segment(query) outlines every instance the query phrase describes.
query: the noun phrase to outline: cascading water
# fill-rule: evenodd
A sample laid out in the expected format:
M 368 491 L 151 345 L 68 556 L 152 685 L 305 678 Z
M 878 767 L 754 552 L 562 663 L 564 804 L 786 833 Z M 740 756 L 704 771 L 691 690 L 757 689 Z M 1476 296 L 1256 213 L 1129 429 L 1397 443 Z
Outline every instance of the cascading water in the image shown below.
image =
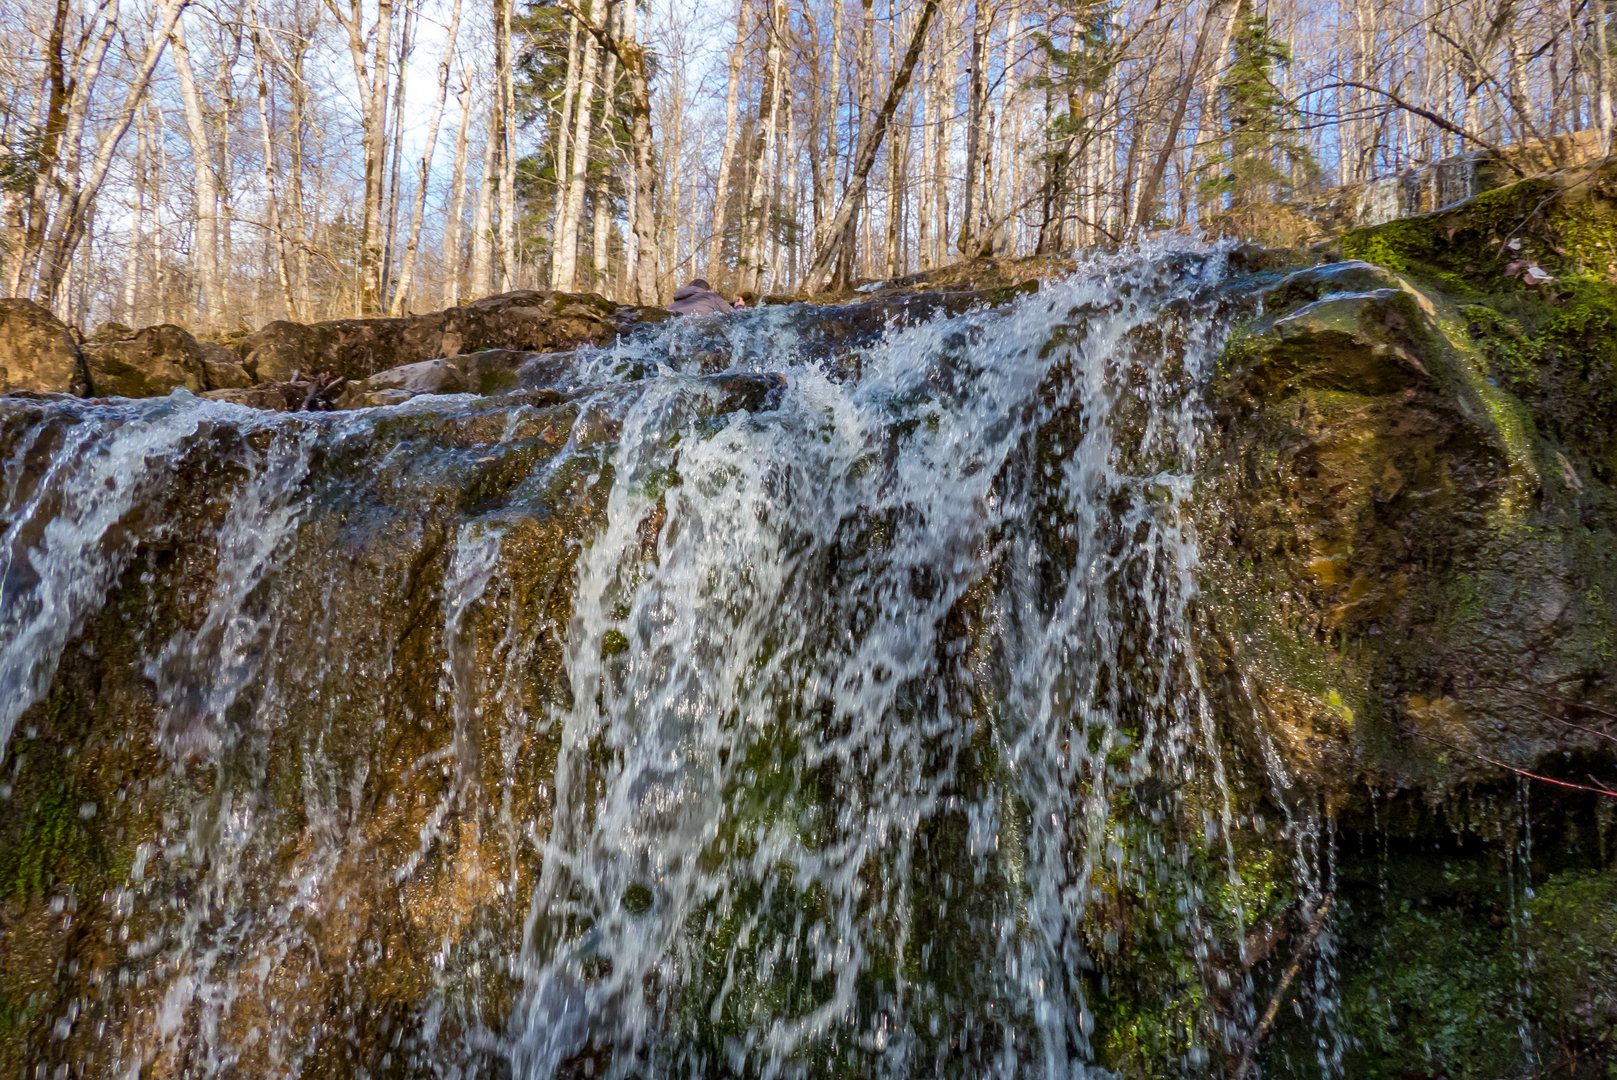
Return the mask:
M 1200 389 L 1225 338 L 1222 252 L 1182 245 L 1103 258 L 1010 307 L 934 317 L 849 346 L 831 314 L 793 308 L 673 324 L 547 368 L 542 387 L 342 414 L 267 415 L 185 396 L 117 405 L 1 403 L 0 748 L 8 798 L 81 800 L 65 825 L 111 815 L 110 888 L 94 896 L 67 874 L 38 933 L 86 937 L 47 993 L 55 1056 L 89 1075 L 1084 1076 L 1101 1056 L 1133 1055 L 1169 1075 L 1233 1070 L 1256 1017 L 1235 845 L 1261 829 L 1237 812 L 1195 634 L 1198 552 L 1191 505 L 1201 425 Z M 1285 831 L 1317 901 L 1325 840 L 1299 816 Z M 1165 1031 L 1132 1022 L 1142 1001 L 1176 1019 Z M 1321 1072 L 1333 1066 L 1328 1008 L 1321 1010 Z M 86 755 L 107 789 L 87 799 Z

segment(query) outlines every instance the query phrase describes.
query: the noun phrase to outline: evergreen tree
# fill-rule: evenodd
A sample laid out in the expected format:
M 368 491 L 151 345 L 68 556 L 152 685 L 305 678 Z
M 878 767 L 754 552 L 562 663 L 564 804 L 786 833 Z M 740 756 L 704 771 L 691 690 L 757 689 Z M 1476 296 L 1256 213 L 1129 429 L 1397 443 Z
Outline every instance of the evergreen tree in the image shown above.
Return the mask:
M 1236 10 L 1230 62 L 1219 89 L 1224 135 L 1222 150 L 1208 161 L 1202 187 L 1206 197 L 1226 200 L 1231 211 L 1287 200 L 1318 174 L 1318 166 L 1293 124 L 1299 114 L 1276 85 L 1274 73 L 1291 63 L 1290 47 L 1271 33 L 1267 17 L 1251 0 L 1240 0 Z

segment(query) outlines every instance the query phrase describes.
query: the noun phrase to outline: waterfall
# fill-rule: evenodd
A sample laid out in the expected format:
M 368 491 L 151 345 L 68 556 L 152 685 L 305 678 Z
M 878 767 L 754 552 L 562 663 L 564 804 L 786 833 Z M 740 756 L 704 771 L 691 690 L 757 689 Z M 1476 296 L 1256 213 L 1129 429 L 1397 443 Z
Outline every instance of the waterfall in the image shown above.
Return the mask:
M 1275 835 L 1237 811 L 1225 733 L 1199 653 L 1196 477 L 1204 424 L 1201 394 L 1229 325 L 1224 251 L 1179 242 L 1088 259 L 1074 275 L 1014 302 L 858 330 L 851 310 L 782 307 L 647 328 L 613 345 L 534 362 L 515 391 L 332 414 L 266 414 L 184 395 L 140 403 L 0 400 L 0 756 L 8 801 L 60 790 L 85 801 L 66 835 L 97 835 L 92 869 L 54 886 L 49 917 L 95 938 L 48 999 L 53 1048 L 87 1075 L 720 1076 L 1092 1076 L 1103 1058 L 1132 1054 L 1172 1076 L 1225 1071 L 1241 1055 L 1258 1006 L 1243 960 L 1248 919 L 1240 852 L 1274 844 L 1317 899 L 1326 842 L 1302 812 Z M 1174 1021 L 1160 1030 L 1128 1025 L 1142 1002 Z

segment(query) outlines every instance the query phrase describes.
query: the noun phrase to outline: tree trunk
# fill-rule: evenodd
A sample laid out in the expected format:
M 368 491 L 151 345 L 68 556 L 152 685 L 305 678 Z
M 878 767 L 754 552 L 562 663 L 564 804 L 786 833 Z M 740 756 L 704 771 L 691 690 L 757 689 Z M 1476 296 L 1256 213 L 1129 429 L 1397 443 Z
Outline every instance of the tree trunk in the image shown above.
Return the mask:
M 934 219 L 929 267 L 941 266 L 948 260 L 949 216 L 949 189 L 954 78 L 953 67 L 953 41 L 950 12 L 945 12 L 944 23 L 938 42 L 938 58 L 933 70 L 933 92 L 936 109 L 936 134 L 933 146 L 932 174 Z
M 1179 85 L 1161 145 L 1141 185 L 1134 215 L 1135 224 L 1149 227 L 1155 218 L 1160 189 L 1169 164 L 1178 146 L 1179 137 L 1214 24 L 1225 0 L 1209 0 L 1198 30 L 1187 70 L 1177 74 Z
M 974 10 L 970 60 L 967 125 L 966 160 L 962 198 L 962 218 L 956 248 L 963 257 L 972 258 L 981 254 L 980 159 L 984 148 L 983 129 L 987 91 L 986 74 L 987 44 L 992 25 L 992 9 L 985 11 L 986 0 L 977 0 Z
M 609 295 L 608 278 L 610 264 L 609 233 L 613 169 L 598 167 L 593 178 L 591 249 L 591 287 L 597 291 Z M 602 157 L 610 159 L 621 151 L 612 127 L 613 107 L 619 73 L 617 55 L 607 49 L 600 98 L 601 111 L 597 126 L 610 148 Z M 606 21 L 609 26 L 613 18 L 613 5 L 609 1 Z
M 206 328 L 216 327 L 222 315 L 222 296 L 218 261 L 218 184 L 213 166 L 211 144 L 205 112 L 186 41 L 183 25 L 176 25 L 172 40 L 175 67 L 180 89 L 193 166 L 194 236 L 191 259 L 196 288 L 200 294 L 199 324 Z
M 736 35 L 730 53 L 727 79 L 725 137 L 715 186 L 711 232 L 707 244 L 706 267 L 709 276 L 718 280 L 720 274 L 731 179 L 739 135 L 737 120 L 739 90 L 749 24 L 752 18 L 752 0 L 739 0 L 736 21 Z
M 572 147 L 572 159 L 563 206 L 560 238 L 554 258 L 553 287 L 564 292 L 576 289 L 578 234 L 582 213 L 591 143 L 592 106 L 599 55 L 598 45 L 593 35 L 586 34 L 584 44 Z M 581 17 L 591 26 L 604 0 L 592 0 L 588 14 Z
M 882 143 L 888 125 L 910 81 L 930 24 L 938 8 L 939 0 L 922 0 L 922 8 L 899 70 L 895 72 L 885 99 L 870 128 L 863 132 L 854 162 L 849 190 L 845 192 L 830 233 L 833 240 L 817 253 L 807 273 L 804 285 L 810 291 L 821 289 L 828 280 L 838 255 L 836 238 L 840 238 L 852 217 L 854 207 L 863 195 L 870 170 Z
M 1612 88 L 1610 47 L 1608 43 L 1607 12 L 1607 0 L 1590 0 L 1590 18 L 1592 25 L 1594 45 L 1593 77 L 1595 84 L 1595 114 L 1600 136 L 1602 156 L 1611 154 L 1613 147 L 1614 115 Z
M 383 206 L 387 159 L 387 122 L 392 51 L 393 0 L 378 0 L 377 16 L 370 36 L 375 40 L 367 49 L 362 0 L 351 0 L 348 12 L 337 6 L 338 0 L 325 0 L 346 33 L 351 61 L 361 99 L 361 115 L 363 162 L 362 224 L 357 261 L 357 305 L 365 316 L 379 313 L 382 301 L 383 245 Z
M 581 28 L 577 19 L 572 19 L 569 30 L 569 48 L 565 70 L 563 98 L 556 122 L 556 150 L 554 166 L 555 185 L 551 221 L 550 281 L 554 283 L 558 269 L 557 264 L 565 232 L 564 206 L 572 164 L 571 134 L 581 66 L 581 47 L 586 34 Z
M 500 292 L 509 291 L 517 286 L 516 246 L 515 143 L 515 123 L 514 64 L 512 58 L 512 0 L 493 0 L 494 12 L 496 95 L 498 106 L 498 224 L 496 252 Z
M 742 246 L 737 272 L 737 290 L 744 293 L 757 291 L 763 265 L 764 241 L 769 225 L 767 212 L 769 175 L 768 158 L 775 140 L 784 88 L 782 74 L 783 38 L 787 10 L 785 0 L 773 0 L 768 28 L 768 44 L 760 110 L 765 117 L 753 157 L 756 163 L 749 186 L 746 215 L 742 223 Z
M 478 194 L 472 225 L 472 264 L 470 286 L 471 299 L 479 299 L 492 293 L 492 239 L 493 191 L 490 175 L 493 171 L 495 150 L 493 133 L 489 132 L 484 144 Z
M 261 33 L 255 26 L 252 33 L 253 55 L 253 69 L 256 83 L 266 208 L 267 226 L 271 236 L 277 279 L 281 292 L 283 316 L 292 321 L 300 317 L 291 279 L 287 239 L 281 224 L 277 182 L 278 170 L 270 117 L 270 95 Z M 256 25 L 257 15 L 249 9 Z
M 304 63 L 308 48 L 306 35 L 294 44 L 294 49 L 288 60 L 288 77 L 290 85 L 289 179 L 290 183 L 289 197 L 297 250 L 295 284 L 298 309 L 306 315 L 309 311 L 310 267 L 309 263 L 311 242 L 306 215 L 306 194 L 304 186 L 306 103 L 307 88 L 304 78 Z M 270 37 L 269 43 L 273 48 L 274 42 Z
M 428 192 L 431 165 L 435 156 L 442 116 L 446 105 L 451 66 L 457 41 L 462 6 L 460 0 L 452 0 L 451 13 L 437 75 L 437 92 L 427 127 L 426 139 L 417 170 L 417 188 L 402 263 L 389 309 L 390 315 L 397 316 L 404 310 L 405 300 L 412 286 Z M 457 172 L 464 173 L 463 145 L 457 147 L 461 154 L 456 161 Z M 464 139 L 465 119 L 463 112 L 459 138 Z M 456 175 L 457 190 L 460 176 Z
M 564 3 L 564 9 L 581 21 L 591 37 L 618 62 L 626 76 L 628 87 L 632 167 L 636 177 L 634 186 L 636 205 L 631 214 L 636 230 L 636 247 L 642 254 L 655 251 L 654 214 L 651 199 L 655 182 L 650 79 L 645 48 L 631 37 L 633 23 L 625 23 L 622 31 L 614 31 L 608 19 L 597 22 L 593 13 L 586 17 Z M 636 303 L 653 304 L 657 302 L 656 268 L 653 259 L 641 258 L 633 270 Z
M 131 212 L 129 246 L 126 252 L 121 313 L 124 321 L 131 325 L 137 324 L 140 298 L 139 286 L 144 277 L 143 264 L 150 170 L 150 142 L 149 125 L 146 115 L 143 111 L 136 120 L 136 150 L 133 165 L 133 201 Z
M 400 18 L 399 46 L 397 51 L 399 78 L 398 91 L 393 95 L 392 122 L 392 146 L 389 156 L 385 224 L 383 231 L 381 270 L 381 300 L 394 290 L 394 268 L 396 261 L 401 178 L 404 154 L 404 116 L 406 79 L 414 46 L 415 7 L 406 0 Z
M 457 97 L 460 114 L 457 131 L 450 189 L 450 202 L 445 227 L 441 260 L 443 268 L 442 303 L 447 307 L 458 305 L 461 297 L 462 263 L 462 240 L 465 206 L 470 108 L 471 77 L 469 70 L 464 73 Z

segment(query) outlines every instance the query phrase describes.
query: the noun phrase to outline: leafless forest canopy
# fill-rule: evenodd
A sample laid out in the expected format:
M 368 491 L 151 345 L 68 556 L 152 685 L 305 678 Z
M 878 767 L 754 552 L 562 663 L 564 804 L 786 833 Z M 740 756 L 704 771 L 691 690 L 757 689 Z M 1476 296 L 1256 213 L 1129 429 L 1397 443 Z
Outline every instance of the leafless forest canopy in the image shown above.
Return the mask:
M 1161 229 L 1233 229 L 1336 188 L 1456 154 L 1489 152 L 1585 130 L 1608 148 L 1612 119 L 1608 0 L 651 0 L 567 0 L 528 7 L 486 0 L 0 0 L 0 113 L 4 291 L 37 298 L 79 324 L 174 322 L 222 332 L 267 321 L 428 310 L 515 287 L 593 290 L 624 301 L 657 302 L 697 273 L 732 291 L 774 293 L 915 272 L 969 256 L 1059 251 Z

